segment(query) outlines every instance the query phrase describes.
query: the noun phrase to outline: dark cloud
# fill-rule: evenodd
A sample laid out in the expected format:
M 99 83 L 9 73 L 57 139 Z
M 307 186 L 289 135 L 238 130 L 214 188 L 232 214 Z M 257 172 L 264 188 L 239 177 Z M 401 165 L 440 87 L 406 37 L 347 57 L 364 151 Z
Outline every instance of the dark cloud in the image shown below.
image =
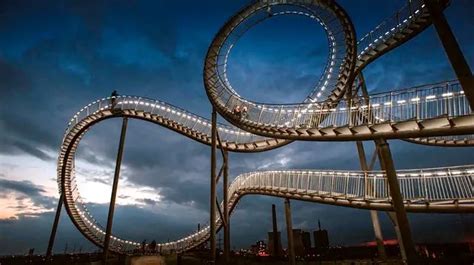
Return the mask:
M 53 151 L 57 146 L 58 140 L 52 132 L 43 129 L 44 126 L 41 121 L 33 120 L 29 113 L 25 116 L 19 113 L 15 116 L 11 115 L 11 108 L 10 110 L 6 110 L 0 114 L 0 127 L 5 133 L 0 142 L 0 153 L 7 154 L 26 153 L 43 160 L 51 160 L 51 156 L 44 151 Z
M 52 160 L 52 157 L 35 147 L 26 143 L 17 141 L 18 142 L 13 143 L 15 147 L 16 147 L 26 153 L 28 153 L 33 156 L 40 158 L 41 160 L 50 161 Z
M 159 202 L 159 201 L 151 199 L 145 198 L 140 198 L 136 200 L 139 202 L 141 202 L 147 205 L 153 205 L 151 206 L 158 204 Z
M 17 181 L 4 179 L 0 179 L 0 187 L 7 190 L 11 190 L 25 194 L 25 195 L 38 196 L 45 192 L 45 190 L 39 186 L 35 185 L 30 181 Z

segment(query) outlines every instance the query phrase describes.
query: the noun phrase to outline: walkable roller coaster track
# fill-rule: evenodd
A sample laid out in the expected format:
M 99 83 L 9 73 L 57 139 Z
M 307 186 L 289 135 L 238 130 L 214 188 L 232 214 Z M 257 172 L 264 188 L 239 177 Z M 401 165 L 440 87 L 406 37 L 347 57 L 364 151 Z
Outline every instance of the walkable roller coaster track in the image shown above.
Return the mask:
M 474 146 L 474 115 L 458 81 L 454 80 L 362 97 L 357 94 L 348 101 L 344 97 L 355 85 L 358 74 L 372 61 L 412 38 L 432 24 L 424 0 L 411 1 L 393 16 L 389 17 L 358 41 L 351 21 L 344 9 L 334 1 L 271 0 L 253 2 L 227 21 L 212 41 L 205 60 L 204 73 L 205 90 L 214 108 L 232 125 L 218 124 L 220 143 L 218 147 L 231 152 L 261 152 L 283 146 L 296 140 L 319 141 L 351 141 L 385 139 L 400 139 L 420 144 L 443 146 Z M 266 19 L 283 15 L 296 15 L 309 17 L 321 25 L 326 33 L 330 50 L 324 72 L 312 91 L 302 103 L 278 105 L 253 102 L 241 97 L 227 79 L 227 59 L 235 43 L 249 28 Z M 204 144 L 211 145 L 211 121 L 162 101 L 134 96 L 119 96 L 94 101 L 77 112 L 68 124 L 58 157 L 58 183 L 68 213 L 76 227 L 91 241 L 98 246 L 104 246 L 105 230 L 91 215 L 82 200 L 76 183 L 74 163 L 76 150 L 82 137 L 94 125 L 109 118 L 124 117 L 138 119 L 158 124 Z M 241 197 L 248 194 L 259 194 L 366 209 L 391 211 L 393 208 L 384 171 L 289 170 L 285 171 L 266 171 L 246 173 L 235 178 L 228 191 L 228 205 L 219 205 L 232 211 Z M 474 165 L 452 167 L 406 170 L 398 170 L 397 175 L 406 210 L 410 212 L 474 212 Z M 177 241 L 158 244 L 164 250 L 181 252 L 198 246 L 209 238 L 209 226 Z M 136 249 L 141 243 L 112 236 L 109 247 L 111 251 L 125 253 Z M 246 106 L 246 115 L 242 116 L 234 113 L 235 106 Z M 222 226 L 222 220 L 217 217 L 217 227 Z M 440 8 L 445 8 L 448 3 L 442 2 Z

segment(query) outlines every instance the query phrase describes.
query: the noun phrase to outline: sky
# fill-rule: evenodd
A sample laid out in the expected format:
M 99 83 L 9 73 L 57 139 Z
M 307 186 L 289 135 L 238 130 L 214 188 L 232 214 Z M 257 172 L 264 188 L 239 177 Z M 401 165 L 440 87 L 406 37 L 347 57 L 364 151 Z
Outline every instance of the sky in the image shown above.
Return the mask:
M 205 92 L 202 77 L 204 58 L 212 38 L 229 17 L 246 5 L 247 1 L 101 1 L 12 1 L 0 1 L 0 254 L 21 254 L 32 248 L 41 253 L 45 251 L 59 195 L 56 180 L 56 160 L 64 131 L 70 118 L 84 106 L 117 90 L 120 94 L 142 96 L 161 100 L 206 117 L 210 116 L 211 106 Z M 210 148 L 159 126 L 132 119 L 128 128 L 113 229 L 118 236 L 139 241 L 155 239 L 162 242 L 180 238 L 208 221 L 209 195 Z M 286 16 L 267 20 L 253 28 L 238 41 L 229 58 L 229 79 L 240 95 L 255 101 L 277 103 L 294 103 L 302 101 L 319 78 L 327 57 L 327 41 L 321 26 L 308 18 Z M 369 92 L 378 92 L 453 79 L 455 75 L 432 25 L 417 37 L 369 65 L 364 71 Z M 111 119 L 94 126 L 81 141 L 76 158 L 77 179 L 81 193 L 89 209 L 100 222 L 105 225 L 121 123 L 120 119 Z M 230 174 L 232 179 L 242 173 L 256 170 L 300 168 L 317 169 L 360 169 L 354 142 L 296 142 L 278 149 L 256 154 L 230 154 Z M 319 218 L 333 245 L 357 245 L 374 239 L 368 211 L 313 203 L 292 201 L 294 228 L 315 230 Z M 246 247 L 266 237 L 271 228 L 271 203 L 277 204 L 279 228 L 284 232 L 283 199 L 253 195 L 243 197 L 232 216 L 231 239 L 233 248 Z M 458 242 L 474 239 L 474 217 L 470 215 L 448 214 L 408 214 L 415 242 Z M 396 168 L 417 168 L 473 164 L 474 148 L 445 148 L 421 146 L 393 139 L 390 143 Z M 404 1 L 340 0 L 340 4 L 349 13 L 359 38 L 404 5 Z M 445 12 L 446 16 L 470 66 L 474 68 L 474 8 L 469 0 L 454 0 Z M 82 237 L 63 210 L 54 251 L 96 251 L 96 247 Z M 386 239 L 395 238 L 395 233 L 386 213 L 379 213 Z M 365 142 L 367 153 L 373 152 L 373 143 Z

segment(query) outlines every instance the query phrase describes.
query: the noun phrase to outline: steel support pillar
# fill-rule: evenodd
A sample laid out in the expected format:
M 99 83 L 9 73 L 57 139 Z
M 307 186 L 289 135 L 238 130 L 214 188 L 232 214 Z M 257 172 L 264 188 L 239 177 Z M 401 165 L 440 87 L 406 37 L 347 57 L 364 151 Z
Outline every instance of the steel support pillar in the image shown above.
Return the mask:
M 107 264 L 108 253 L 109 249 L 110 242 L 110 238 L 112 230 L 114 212 L 119 178 L 124 146 L 127 127 L 128 122 L 128 118 L 124 117 L 123 120 L 118 150 L 115 168 L 114 178 L 113 183 L 109 208 L 108 215 L 106 231 L 104 242 L 103 251 L 103 264 Z
M 469 102 L 471 109 L 474 109 L 474 77 L 468 64 L 451 29 L 440 7 L 440 4 L 438 0 L 429 0 L 425 2 L 431 17 L 432 21 L 447 55 L 457 77 L 465 93 L 465 95 Z
M 296 263 L 295 254 L 293 232 L 292 223 L 291 208 L 290 201 L 287 197 L 285 200 L 285 207 L 286 225 L 287 229 L 288 245 L 288 252 L 289 264 L 291 265 L 295 265 Z
M 407 258 L 404 245 L 403 244 L 403 240 L 402 240 L 400 231 L 395 213 L 393 212 L 387 212 L 388 215 L 390 220 L 391 220 L 394 227 L 399 245 L 401 256 L 403 260 L 406 260 Z
M 384 260 L 387 258 L 385 250 L 383 243 L 383 237 L 381 228 L 377 211 L 373 210 L 370 210 L 370 215 L 374 231 L 375 237 L 375 241 L 376 241 L 378 253 L 380 258 Z M 366 172 L 370 171 L 373 169 L 368 166 L 365 152 L 363 144 L 363 142 L 359 141 L 356 142 L 358 152 L 361 169 Z M 367 195 L 367 190 L 372 190 L 370 186 L 369 188 L 367 182 L 365 185 L 366 193 Z
M 379 219 L 378 212 L 374 210 L 370 210 L 370 214 L 373 227 L 374 231 L 377 248 L 379 256 L 382 260 L 386 260 L 387 258 L 384 245 L 383 242 L 383 236 L 381 228 Z
M 225 264 L 229 264 L 230 246 L 230 219 L 228 205 L 228 166 L 229 157 L 228 152 L 224 150 L 224 161 L 223 184 L 223 198 L 224 212 L 223 212 L 225 220 L 224 224 L 224 258 Z
M 392 202 L 393 207 L 395 211 L 398 226 L 400 230 L 401 238 L 406 255 L 406 263 L 410 265 L 417 264 L 417 257 L 414 243 L 412 237 L 411 233 L 408 219 L 405 208 L 403 202 L 403 198 L 400 189 L 397 177 L 395 168 L 389 147 L 389 145 L 384 138 L 377 140 L 377 146 L 379 154 L 379 159 L 382 166 L 385 170 L 389 188 L 390 195 Z
M 212 124 L 211 133 L 211 169 L 210 192 L 210 263 L 214 264 L 216 260 L 216 222 L 215 224 L 216 216 L 216 159 L 217 137 L 217 113 L 214 107 L 212 111 L 211 126 Z
M 55 214 L 55 218 L 53 224 L 49 240 L 46 254 L 46 258 L 48 261 L 52 254 L 52 251 L 54 244 L 56 234 L 58 225 L 63 203 L 63 194 L 61 194 L 59 199 L 58 202 L 57 209 Z

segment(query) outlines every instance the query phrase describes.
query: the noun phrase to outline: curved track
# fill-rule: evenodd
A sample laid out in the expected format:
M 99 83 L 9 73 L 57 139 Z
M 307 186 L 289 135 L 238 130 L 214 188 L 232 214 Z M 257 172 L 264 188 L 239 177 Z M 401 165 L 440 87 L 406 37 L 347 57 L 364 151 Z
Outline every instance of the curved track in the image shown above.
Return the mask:
M 412 1 L 392 18 L 387 19 L 356 44 L 352 23 L 343 9 L 333 1 L 296 1 L 282 1 L 256 2 L 243 9 L 226 23 L 216 36 L 209 49 L 204 68 L 205 87 L 212 104 L 233 126 L 219 124 L 218 129 L 223 149 L 234 152 L 258 152 L 280 147 L 294 140 L 329 141 L 346 141 L 384 139 L 406 139 L 418 143 L 446 145 L 468 145 L 473 143 L 471 136 L 461 136 L 474 133 L 474 116 L 458 82 L 453 81 L 373 95 L 367 100 L 356 98 L 349 103 L 341 100 L 346 90 L 351 87 L 357 73 L 372 61 L 410 39 L 430 25 L 429 15 L 422 1 Z M 330 51 L 325 72 L 314 89 L 302 104 L 278 105 L 252 102 L 239 96 L 227 78 L 227 59 L 232 48 L 241 35 L 251 27 L 269 17 L 289 14 L 308 16 L 321 24 L 326 30 Z M 65 199 L 66 210 L 76 226 L 88 239 L 99 246 L 103 245 L 105 231 L 89 213 L 80 196 L 75 179 L 74 166 L 75 153 L 81 139 L 90 127 L 104 120 L 116 117 L 127 117 L 156 123 L 205 144 L 211 144 L 211 124 L 209 120 L 163 102 L 139 97 L 123 96 L 116 98 L 106 98 L 93 102 L 79 111 L 69 123 L 62 144 L 58 160 L 58 183 Z M 237 177 L 229 188 L 229 204 L 221 207 L 234 208 L 241 197 L 247 194 L 263 194 L 365 209 L 392 210 L 391 199 L 387 192 L 387 183 L 383 172 L 292 170 L 247 173 Z M 474 166 L 397 171 L 407 211 L 418 212 L 474 212 Z M 183 251 L 199 245 L 209 237 L 209 229 L 205 228 L 182 239 L 159 245 L 165 251 Z M 112 236 L 110 250 L 117 252 L 129 252 L 141 244 Z M 249 110 L 243 117 L 234 113 L 235 106 L 245 106 Z

